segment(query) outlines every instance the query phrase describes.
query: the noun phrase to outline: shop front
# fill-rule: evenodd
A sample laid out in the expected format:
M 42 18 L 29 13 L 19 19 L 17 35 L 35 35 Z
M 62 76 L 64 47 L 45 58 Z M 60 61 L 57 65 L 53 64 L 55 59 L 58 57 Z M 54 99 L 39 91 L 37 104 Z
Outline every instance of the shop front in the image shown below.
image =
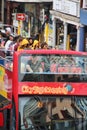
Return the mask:
M 43 42 L 46 38 L 48 42 L 48 37 L 46 37 L 44 38 L 45 33 L 44 35 L 44 33 L 46 29 L 45 28 L 45 19 L 46 21 L 45 17 L 46 19 L 48 14 L 49 16 L 49 10 L 52 9 L 52 0 L 47 0 L 49 1 L 43 0 L 24 0 L 26 1 L 22 0 L 8 0 L 8 4 L 9 2 L 11 7 L 12 5 L 13 9 L 11 11 L 13 15 L 11 18 L 11 19 L 13 26 L 15 26 L 19 28 L 18 34 L 23 34 L 21 35 L 30 37 L 31 36 L 36 38 L 39 35 L 37 34 L 42 35 L 39 37 L 43 37 Z M 18 20 L 16 16 L 20 14 L 25 14 L 25 19 L 23 20 Z M 52 28 L 50 25 L 50 30 L 53 30 L 52 29 Z M 47 31 L 49 31 L 47 27 L 46 35 L 47 33 Z M 50 31 L 51 34 L 52 31 L 51 31 Z M 21 5 L 20 3 L 21 1 Z M 43 9 L 43 13 L 42 11 Z
M 87 53 L 87 9 L 86 11 L 87 7 L 86 6 L 86 9 L 81 9 L 80 14 L 81 14 L 80 18 L 81 24 L 85 25 L 84 26 L 84 31 L 83 29 L 84 37 L 84 51 L 86 51 Z
M 54 35 L 53 33 L 54 39 L 54 46 L 57 46 L 58 49 L 67 50 L 73 50 L 82 51 L 83 49 L 83 38 L 81 39 L 83 32 L 83 26 L 80 22 L 80 1 L 75 0 L 75 1 L 68 0 L 64 2 L 63 0 L 56 0 L 53 5 L 53 10 L 50 11 L 51 15 L 52 13 L 53 19 L 53 31 Z

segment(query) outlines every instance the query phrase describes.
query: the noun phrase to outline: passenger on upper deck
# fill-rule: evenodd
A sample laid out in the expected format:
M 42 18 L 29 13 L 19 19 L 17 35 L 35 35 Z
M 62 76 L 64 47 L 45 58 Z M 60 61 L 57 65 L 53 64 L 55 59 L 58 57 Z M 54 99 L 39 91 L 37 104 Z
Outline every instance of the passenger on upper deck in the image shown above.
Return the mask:
M 6 37 L 5 30 L 0 30 L 0 48 L 4 48 L 5 40 L 5 35 Z
M 47 51 L 48 47 L 48 44 L 46 42 L 42 42 L 41 45 L 41 49 L 46 49 Z
M 5 43 L 5 47 L 6 55 L 8 56 L 12 55 L 11 54 L 12 49 L 11 48 L 14 42 L 13 43 L 14 39 L 14 35 L 12 34 L 9 35 L 9 40 Z
M 12 32 L 11 28 L 10 27 L 6 27 L 8 28 L 5 28 L 5 32 L 6 36 L 4 37 L 6 37 L 5 44 L 9 39 L 9 37 Z
M 41 60 L 44 65 L 44 72 L 50 72 L 50 56 L 48 55 L 49 56 L 45 55 L 43 56 L 42 56 Z
M 39 61 L 39 57 L 35 55 L 34 55 L 30 58 L 32 59 L 29 59 L 28 63 L 26 65 L 26 71 L 29 72 L 43 72 L 41 61 L 40 59 Z

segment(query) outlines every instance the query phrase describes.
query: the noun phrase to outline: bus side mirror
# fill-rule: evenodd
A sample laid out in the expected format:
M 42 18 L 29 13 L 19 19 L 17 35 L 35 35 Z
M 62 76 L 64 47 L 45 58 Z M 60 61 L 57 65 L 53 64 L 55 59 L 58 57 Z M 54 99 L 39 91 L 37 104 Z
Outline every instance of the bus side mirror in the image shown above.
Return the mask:
M 4 125 L 4 116 L 2 112 L 0 112 L 0 127 L 3 127 Z

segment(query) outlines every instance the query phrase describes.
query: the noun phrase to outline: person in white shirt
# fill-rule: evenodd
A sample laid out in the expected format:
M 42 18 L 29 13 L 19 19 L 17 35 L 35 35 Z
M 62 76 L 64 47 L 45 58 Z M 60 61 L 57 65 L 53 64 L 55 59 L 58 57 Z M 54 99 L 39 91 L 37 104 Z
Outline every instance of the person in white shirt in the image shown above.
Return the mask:
M 10 49 L 10 47 L 13 43 L 14 39 L 14 35 L 12 34 L 9 35 L 9 40 L 7 41 L 5 45 L 5 50 L 7 52 L 5 53 L 9 53 Z M 8 55 L 9 54 L 7 54 L 7 55 Z

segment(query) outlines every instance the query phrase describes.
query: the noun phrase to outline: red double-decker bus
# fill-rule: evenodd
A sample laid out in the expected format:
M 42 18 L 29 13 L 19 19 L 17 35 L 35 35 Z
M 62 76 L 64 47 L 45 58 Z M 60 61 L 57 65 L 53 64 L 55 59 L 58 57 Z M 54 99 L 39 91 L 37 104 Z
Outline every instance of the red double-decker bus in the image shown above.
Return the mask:
M 13 73 L 12 77 L 8 72 L 7 75 L 10 78 L 8 79 L 12 78 L 12 97 L 11 99 L 12 107 L 10 108 L 11 112 L 6 114 L 11 116 L 9 116 L 9 125 L 10 125 L 9 129 L 14 130 L 62 130 L 60 129 L 67 130 L 86 130 L 87 126 L 87 53 L 81 52 L 70 51 L 48 50 L 25 50 L 23 51 L 15 52 L 13 56 Z M 4 130 L 8 130 L 7 126 Z M 4 117 L 2 119 L 6 117 L 4 115 Z M 5 66 L 8 67 L 8 65 Z M 4 111 L 3 109 L 2 112 Z M 3 125 L 4 127 L 4 122 Z

